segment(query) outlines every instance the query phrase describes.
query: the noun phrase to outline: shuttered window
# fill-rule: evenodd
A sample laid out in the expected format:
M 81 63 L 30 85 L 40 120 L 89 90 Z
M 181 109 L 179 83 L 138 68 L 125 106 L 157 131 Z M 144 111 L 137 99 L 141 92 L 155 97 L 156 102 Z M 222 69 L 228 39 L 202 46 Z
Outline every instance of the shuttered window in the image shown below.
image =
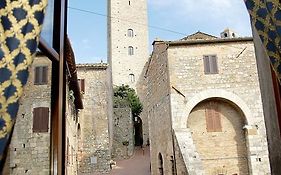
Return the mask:
M 39 108 L 34 108 L 33 111 L 33 132 L 48 132 L 49 124 L 49 108 L 47 107 L 37 107 Z
M 80 92 L 85 93 L 85 80 L 83 79 L 78 79 L 79 86 L 80 90 Z
M 43 85 L 48 83 L 48 67 L 46 66 L 37 66 L 39 67 L 35 67 L 35 71 L 34 84 L 37 85 Z
M 222 131 L 221 120 L 220 113 L 218 107 L 218 102 L 209 102 L 206 106 L 205 112 L 206 122 L 207 132 L 220 132 Z
M 204 65 L 204 70 L 205 74 L 217 74 L 218 72 L 217 57 L 216 55 L 206 55 L 203 57 Z

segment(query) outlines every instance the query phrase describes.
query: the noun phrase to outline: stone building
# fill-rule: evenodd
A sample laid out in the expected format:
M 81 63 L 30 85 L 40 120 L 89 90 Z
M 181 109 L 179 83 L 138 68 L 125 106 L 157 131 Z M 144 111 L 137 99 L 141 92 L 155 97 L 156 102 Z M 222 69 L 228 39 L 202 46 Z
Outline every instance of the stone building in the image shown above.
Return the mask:
M 51 146 L 51 101 L 52 65 L 50 60 L 45 56 L 39 53 L 38 53 L 30 69 L 29 68 L 30 74 L 27 85 L 25 87 L 23 96 L 20 101 L 20 105 L 16 122 L 9 150 L 9 154 L 6 163 L 5 174 L 24 174 L 45 175 L 50 174 Z M 83 108 L 83 107 L 78 89 L 77 79 L 70 78 L 70 73 L 68 78 L 69 82 L 66 86 L 68 96 L 68 100 L 66 102 L 66 128 L 65 133 L 67 140 L 66 151 L 65 155 L 67 160 L 65 170 L 69 175 L 77 174 L 77 162 L 78 146 L 77 148 L 78 139 L 77 135 L 79 128 L 78 110 Z M 71 58 L 67 58 L 69 66 L 75 65 L 75 61 Z M 72 78 L 76 76 L 71 73 Z
M 151 146 L 151 166 L 152 174 L 173 174 L 176 170 L 178 174 L 250 174 L 259 175 L 270 174 L 270 169 L 267 139 L 263 111 L 263 106 L 256 63 L 254 46 L 252 38 L 219 38 L 200 32 L 199 32 L 177 41 L 154 41 L 153 55 L 144 70 L 147 83 L 147 104 L 149 120 L 149 131 Z
M 113 112 L 112 97 L 112 90 L 111 77 L 109 69 L 107 64 L 101 63 L 96 64 L 78 64 L 77 67 L 78 78 L 79 80 L 82 93 L 82 100 L 84 105 L 84 109 L 80 113 L 81 130 L 81 134 L 79 142 L 79 152 L 80 152 L 78 160 L 79 164 L 79 174 L 101 174 L 108 173 L 110 170 L 111 150 L 112 146 L 112 116 Z
M 140 99 L 144 104 L 145 98 L 143 93 L 143 88 L 142 84 L 138 84 L 142 73 L 143 68 L 149 57 L 148 48 L 148 31 L 147 8 L 147 0 L 108 0 L 108 14 L 111 18 L 108 18 L 108 52 L 110 69 L 112 73 L 113 86 L 117 85 L 119 86 L 123 84 L 128 85 L 136 90 Z M 148 140 L 149 136 L 148 129 L 148 121 L 146 111 L 144 110 L 140 117 L 142 121 L 142 133 L 139 134 L 143 136 L 144 143 Z

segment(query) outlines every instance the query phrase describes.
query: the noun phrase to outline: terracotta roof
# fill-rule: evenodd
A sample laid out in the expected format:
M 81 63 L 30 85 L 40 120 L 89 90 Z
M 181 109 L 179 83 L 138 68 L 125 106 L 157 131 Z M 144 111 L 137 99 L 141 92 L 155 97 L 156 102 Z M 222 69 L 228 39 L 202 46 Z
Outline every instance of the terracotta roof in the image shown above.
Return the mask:
M 76 64 L 76 67 L 79 68 L 86 68 L 101 69 L 107 69 L 109 65 L 110 64 L 104 63 L 86 63 L 82 64 Z
M 67 67 L 69 71 L 70 75 L 68 76 L 69 84 L 69 89 L 73 91 L 74 92 L 74 96 L 75 98 L 74 103 L 77 109 L 83 109 L 83 104 L 82 100 L 79 86 L 78 82 L 76 65 L 75 62 L 75 58 L 74 53 L 71 46 L 69 39 L 67 37 L 65 45 L 65 56 L 67 63 Z
M 212 39 L 217 39 L 218 37 L 205 33 L 199 31 L 195 33 L 187 36 L 181 39 L 181 41 L 186 40 L 204 40 L 209 39 L 207 40 Z

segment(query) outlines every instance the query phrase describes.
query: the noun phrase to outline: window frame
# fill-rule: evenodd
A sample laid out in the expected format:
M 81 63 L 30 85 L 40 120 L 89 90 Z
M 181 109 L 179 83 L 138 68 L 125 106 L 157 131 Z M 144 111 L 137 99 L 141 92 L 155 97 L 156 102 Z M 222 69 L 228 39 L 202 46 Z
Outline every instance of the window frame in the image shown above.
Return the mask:
M 49 119 L 50 115 L 49 114 L 50 112 L 49 107 L 35 107 L 37 108 L 33 108 L 33 123 L 32 132 L 35 133 L 48 133 L 49 129 Z
M 207 132 L 222 132 L 222 126 L 221 115 L 219 111 L 219 102 L 218 102 L 211 101 L 207 103 L 205 109 L 205 110 L 206 128 Z
M 213 55 L 203 55 L 203 60 L 204 70 L 204 74 L 208 75 L 209 74 L 219 74 L 218 63 L 218 58 L 216 54 L 211 54 Z
M 48 66 L 42 65 L 44 66 L 35 66 L 34 71 L 34 85 L 47 85 L 48 83 L 49 78 L 48 75 Z

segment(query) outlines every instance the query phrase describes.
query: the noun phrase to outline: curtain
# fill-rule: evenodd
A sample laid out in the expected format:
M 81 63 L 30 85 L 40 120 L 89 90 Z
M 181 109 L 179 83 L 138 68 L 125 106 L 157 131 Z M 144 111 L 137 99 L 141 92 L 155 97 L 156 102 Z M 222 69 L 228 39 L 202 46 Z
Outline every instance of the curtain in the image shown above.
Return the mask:
M 245 3 L 249 13 L 253 25 L 257 30 L 261 40 L 263 44 L 270 59 L 270 61 L 278 78 L 280 83 L 281 75 L 281 20 L 281 5 L 279 1 L 280 0 L 245 0 Z
M 18 101 L 22 94 L 24 85 L 27 83 L 28 77 L 28 67 L 32 64 L 34 55 L 36 51 L 43 22 L 47 0 L 0 0 L 0 157 L 1 165 L 2 167 L 5 158 L 5 154 L 16 118 L 19 105 Z

